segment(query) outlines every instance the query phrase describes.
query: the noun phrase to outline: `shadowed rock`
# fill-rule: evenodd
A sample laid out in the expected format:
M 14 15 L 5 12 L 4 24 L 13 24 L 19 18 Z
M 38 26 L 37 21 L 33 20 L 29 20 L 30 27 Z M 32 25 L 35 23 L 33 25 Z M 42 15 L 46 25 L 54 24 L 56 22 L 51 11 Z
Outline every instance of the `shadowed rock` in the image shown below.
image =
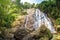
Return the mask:
M 43 25 L 42 24 L 41 28 L 40 28 L 35 31 L 31 32 L 28 30 L 24 28 L 21 28 L 16 31 L 14 35 L 15 40 L 51 40 L 53 36 L 50 31 L 51 30 L 49 30 Z

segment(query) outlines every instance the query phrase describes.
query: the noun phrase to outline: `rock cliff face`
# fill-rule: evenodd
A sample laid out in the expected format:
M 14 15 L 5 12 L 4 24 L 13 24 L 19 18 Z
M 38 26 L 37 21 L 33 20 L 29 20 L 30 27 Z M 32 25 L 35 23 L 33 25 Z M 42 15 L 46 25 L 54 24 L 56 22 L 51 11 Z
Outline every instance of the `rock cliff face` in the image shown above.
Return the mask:
M 33 29 L 34 31 L 33 27 L 33 23 L 34 25 L 35 20 L 33 15 L 35 11 L 35 9 L 27 9 L 27 12 L 28 14 L 25 19 L 25 28 L 32 31 Z
M 50 19 L 51 18 L 48 18 L 46 14 L 42 12 L 38 9 L 29 9 L 27 13 L 28 13 L 28 14 L 25 19 L 25 28 L 31 30 L 36 30 L 41 27 L 41 25 L 45 24 L 44 25 L 52 32 L 50 33 L 55 33 L 56 32 L 54 28 Z
M 14 37 L 16 40 L 51 40 L 53 36 L 51 33 L 50 30 L 46 28 L 46 25 L 45 24 L 41 25 L 40 27 L 38 26 L 40 23 L 39 22 L 34 26 L 35 23 L 35 20 L 37 22 L 37 20 L 41 20 L 37 17 L 37 18 L 35 17 L 36 15 L 34 13 L 35 13 L 35 9 L 28 9 L 28 11 L 27 11 L 28 15 L 25 18 L 24 26 L 20 27 L 19 29 L 16 30 L 16 32 L 14 33 Z M 37 27 L 38 29 L 36 29 Z M 39 16 L 39 15 L 38 16 Z M 38 19 L 37 18 L 38 18 Z M 37 19 L 37 20 L 36 19 Z M 48 27 L 48 26 L 47 26 Z

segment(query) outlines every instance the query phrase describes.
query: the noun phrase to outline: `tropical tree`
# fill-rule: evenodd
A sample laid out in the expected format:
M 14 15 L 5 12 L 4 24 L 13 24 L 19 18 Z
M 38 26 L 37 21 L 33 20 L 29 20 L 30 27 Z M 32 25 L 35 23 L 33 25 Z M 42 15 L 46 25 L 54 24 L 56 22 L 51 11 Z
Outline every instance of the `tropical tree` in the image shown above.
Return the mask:
M 0 27 L 7 27 L 7 28 L 11 27 L 11 23 L 14 21 L 16 14 L 15 16 L 16 10 L 17 10 L 15 5 L 13 5 L 11 0 L 4 0 L 6 1 L 2 0 L 0 2 Z M 14 14 L 14 15 L 13 16 L 13 14 Z

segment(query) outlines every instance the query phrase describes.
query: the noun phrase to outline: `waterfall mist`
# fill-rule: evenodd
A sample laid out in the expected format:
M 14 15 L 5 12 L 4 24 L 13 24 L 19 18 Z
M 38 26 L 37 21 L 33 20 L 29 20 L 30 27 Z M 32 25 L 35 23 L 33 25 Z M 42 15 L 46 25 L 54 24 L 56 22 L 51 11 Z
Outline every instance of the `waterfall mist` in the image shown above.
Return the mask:
M 50 19 L 48 18 L 46 14 L 42 12 L 38 9 L 35 9 L 34 13 L 33 11 L 32 13 L 33 10 L 30 11 L 26 17 L 25 26 L 25 28 L 29 28 L 37 30 L 37 29 L 41 27 L 41 25 L 45 25 L 53 34 L 55 31 L 55 30 Z

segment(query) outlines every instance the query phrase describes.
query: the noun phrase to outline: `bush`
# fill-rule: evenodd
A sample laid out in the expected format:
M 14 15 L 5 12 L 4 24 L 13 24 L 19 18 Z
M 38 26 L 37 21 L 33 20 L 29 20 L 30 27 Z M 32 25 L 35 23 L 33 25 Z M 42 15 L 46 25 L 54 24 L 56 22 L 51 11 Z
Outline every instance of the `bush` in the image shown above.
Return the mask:
M 56 22 L 59 26 L 60 24 L 60 18 L 58 18 L 57 20 L 56 18 Z

